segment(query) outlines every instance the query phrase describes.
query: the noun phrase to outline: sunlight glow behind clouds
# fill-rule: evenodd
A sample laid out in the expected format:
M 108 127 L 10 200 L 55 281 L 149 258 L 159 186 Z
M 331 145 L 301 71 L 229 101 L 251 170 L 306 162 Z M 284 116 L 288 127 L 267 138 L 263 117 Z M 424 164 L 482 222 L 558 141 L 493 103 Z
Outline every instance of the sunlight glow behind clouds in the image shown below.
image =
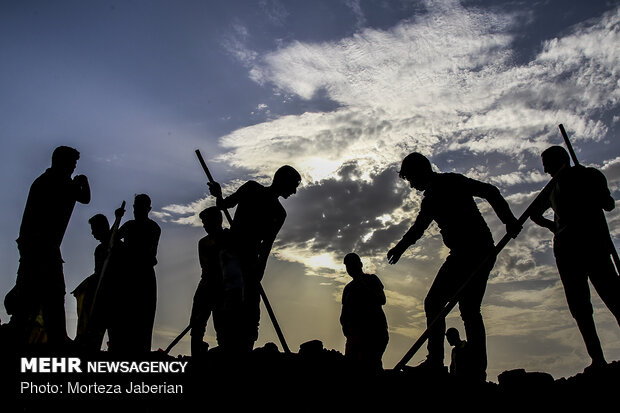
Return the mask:
M 345 253 L 359 252 L 367 272 L 375 272 L 385 285 L 391 339 L 383 363 L 390 368 L 425 327 L 423 299 L 448 252 L 434 223 L 396 266 L 387 265 L 385 253 L 412 224 L 422 196 L 396 175 L 403 157 L 414 149 L 428 155 L 437 171 L 459 173 L 497 185 L 516 215 L 523 211 L 549 179 L 540 166 L 540 151 L 549 145 L 563 143 L 556 124 L 564 123 L 582 163 L 602 169 L 615 199 L 620 199 L 619 93 L 620 7 L 609 0 L 550 0 L 531 2 L 484 0 L 289 1 L 211 2 L 188 0 L 182 3 L 154 1 L 146 15 L 140 2 L 125 2 L 112 8 L 102 2 L 69 2 L 62 7 L 43 1 L 1 3 L 0 120 L 4 128 L 3 276 L 0 291 L 10 291 L 19 260 L 15 242 L 28 186 L 48 163 L 52 148 L 65 143 L 83 152 L 77 169 L 92 181 L 93 201 L 76 208 L 62 246 L 68 291 L 92 271 L 94 241 L 87 222 L 94 213 L 111 214 L 124 198 L 130 203 L 135 193 L 149 193 L 153 200 L 153 216 L 163 227 L 157 274 L 160 289 L 154 346 L 165 347 L 187 321 L 200 272 L 196 243 L 205 234 L 197 213 L 214 203 L 192 150 L 200 148 L 227 195 L 250 178 L 268 186 L 276 169 L 285 163 L 295 166 L 304 177 L 297 194 L 281 202 L 289 214 L 274 246 L 264 284 L 293 346 L 317 337 L 328 347 L 342 350 L 344 341 L 338 320 L 342 288 L 350 279 L 341 263 Z M 566 307 L 552 252 L 552 233 L 527 222 L 521 235 L 502 251 L 489 281 L 483 309 L 488 334 L 490 378 L 507 368 L 533 368 L 572 374 L 583 369 L 586 356 L 581 337 Z M 610 359 L 620 359 L 620 329 L 599 301 L 594 303 L 599 330 Z M 485 201 L 477 201 L 496 241 L 506 230 Z M 606 217 L 620 246 L 620 202 Z M 75 329 L 75 300 L 66 299 L 69 333 Z M 260 344 L 277 339 L 263 317 Z M 457 310 L 448 317 L 448 325 L 463 328 Z M 188 337 L 176 348 L 190 354 Z M 207 340 L 215 342 L 212 326 Z M 2 321 L 9 316 L 0 308 Z
M 538 56 L 526 65 L 511 66 L 511 37 L 504 33 L 515 23 L 512 16 L 479 12 L 461 7 L 457 2 L 448 1 L 432 9 L 427 15 L 403 22 L 388 31 L 369 29 L 339 41 L 311 44 L 296 42 L 253 60 L 250 77 L 261 84 L 271 84 L 280 90 L 310 100 L 320 89 L 341 106 L 335 111 L 288 115 L 237 130 L 221 138 L 221 145 L 228 150 L 218 160 L 253 172 L 257 177 L 266 176 L 283 164 L 290 164 L 301 170 L 305 186 L 322 185 L 329 180 L 343 188 L 356 178 L 368 182 L 391 165 L 397 165 L 406 153 L 415 150 L 434 156 L 446 152 L 469 151 L 475 154 L 501 153 L 516 156 L 529 153 L 535 157 L 558 135 L 556 127 L 558 116 L 568 120 L 578 139 L 599 140 L 608 131 L 605 123 L 590 116 L 599 107 L 601 95 L 606 95 L 605 105 L 616 105 L 618 101 L 618 27 L 620 8 L 588 26 L 578 27 L 565 38 L 547 41 Z M 477 168 L 465 172 L 471 177 L 488 181 L 505 188 L 526 184 L 543 185 L 547 178 L 536 164 L 529 167 L 518 165 L 501 173 Z M 403 212 L 396 202 L 391 210 L 375 216 L 368 205 L 359 205 L 367 210 L 375 224 L 365 229 L 363 242 L 371 241 L 375 231 L 412 219 L 411 212 Z M 343 251 L 310 252 L 313 244 L 324 245 L 311 230 L 305 242 L 296 246 L 293 256 L 310 268 L 317 268 L 313 260 Z M 508 247 L 513 259 L 504 269 L 508 271 L 520 262 L 536 262 L 529 251 L 541 242 L 535 236 L 530 246 Z M 168 208 L 167 212 L 187 212 L 203 202 L 192 205 Z M 529 202 L 534 197 L 508 193 L 509 199 Z M 342 179 L 345 165 L 352 165 L 357 172 Z M 583 49 L 594 42 L 602 44 L 597 50 Z M 532 278 L 523 267 L 519 277 Z M 246 33 L 238 27 L 236 33 Z
M 465 8 L 453 0 L 430 5 L 428 14 L 401 22 L 390 30 L 365 29 L 339 41 L 316 43 L 293 42 L 261 56 L 237 42 L 232 50 L 249 70 L 249 77 L 260 85 L 309 101 L 322 94 L 337 104 L 336 110 L 272 116 L 266 121 L 235 130 L 219 139 L 225 152 L 216 160 L 244 170 L 258 179 L 270 176 L 282 163 L 296 166 L 304 177 L 303 189 L 285 205 L 290 214 L 273 250 L 276 259 L 304 264 L 307 274 L 333 278 L 339 287 L 348 281 L 341 262 L 344 253 L 361 250 L 385 283 L 389 303 L 408 311 L 410 319 L 391 321 L 390 332 L 407 335 L 418 334 L 425 323 L 421 301 L 429 286 L 416 280 L 401 282 L 412 274 L 431 278 L 448 251 L 442 246 L 436 227 L 431 227 L 423 239 L 404 255 L 408 262 L 388 268 L 384 253 L 403 235 L 415 216 L 421 197 L 395 176 L 403 156 L 412 151 L 424 152 L 436 164 L 443 155 L 457 160 L 448 164 L 456 171 L 498 186 L 518 216 L 549 179 L 542 171 L 539 154 L 547 146 L 560 143 L 557 123 L 567 123 L 576 143 L 599 142 L 609 135 L 610 126 L 603 115 L 620 102 L 619 8 L 597 19 L 575 27 L 564 37 L 545 41 L 530 62 L 514 65 L 512 28 L 515 16 Z M 521 237 L 511 242 L 501 254 L 491 278 L 485 315 L 491 315 L 490 334 L 507 337 L 526 326 L 532 331 L 560 330 L 566 326 L 565 306 L 554 263 L 549 258 L 552 234 L 527 222 Z M 619 189 L 620 176 L 617 158 L 602 161 L 612 189 Z M 494 234 L 503 234 L 504 229 L 485 203 L 480 203 Z M 490 159 L 500 156 L 502 163 L 489 165 L 473 164 L 462 159 Z M 528 282 L 557 282 L 547 289 L 532 289 Z M 513 285 L 511 294 L 500 292 L 504 285 Z M 609 222 L 618 223 L 618 213 L 613 213 Z M 185 214 L 196 205 L 177 209 Z
M 334 165 L 352 160 L 369 159 L 359 169 L 370 168 L 377 171 L 398 160 L 408 151 L 416 150 L 430 155 L 443 151 L 467 150 L 479 154 L 495 152 L 517 155 L 524 152 L 539 153 L 557 134 L 555 126 L 561 118 L 575 131 L 576 139 L 597 140 L 606 134 L 607 127 L 603 122 L 589 118 L 590 112 L 599 109 L 602 96 L 606 106 L 617 104 L 619 95 L 617 68 L 619 63 L 618 13 L 610 13 L 597 24 L 576 31 L 565 38 L 548 41 L 539 56 L 527 65 L 511 66 L 511 37 L 503 33 L 514 23 L 509 15 L 480 14 L 448 1 L 442 7 L 414 20 L 404 22 L 389 31 L 369 29 L 335 43 L 308 44 L 296 42 L 258 58 L 250 73 L 252 78 L 262 84 L 272 84 L 277 88 L 310 100 L 320 89 L 341 106 L 336 111 L 286 116 L 238 130 L 222 138 L 221 143 L 230 150 L 220 160 L 257 171 L 274 168 L 285 160 L 309 168 L 304 172 L 313 183 L 326 178 L 326 171 L 335 172 Z M 307 158 L 321 158 L 332 167 L 317 171 Z M 579 47 L 601 41 L 597 52 L 585 52 Z

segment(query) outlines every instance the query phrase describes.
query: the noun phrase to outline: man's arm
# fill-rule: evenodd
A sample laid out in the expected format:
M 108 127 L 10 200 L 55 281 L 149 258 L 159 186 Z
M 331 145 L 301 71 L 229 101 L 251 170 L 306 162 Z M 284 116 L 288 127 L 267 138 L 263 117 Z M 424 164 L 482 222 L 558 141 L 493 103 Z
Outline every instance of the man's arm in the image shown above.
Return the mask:
M 150 255 L 152 259 L 153 265 L 157 265 L 157 254 L 159 241 L 161 234 L 161 228 L 158 224 L 153 221 L 152 221 L 154 225 L 153 226 L 152 238 L 150 247 L 149 251 L 149 255 Z
M 228 209 L 232 208 L 238 205 L 242 197 L 244 192 L 247 191 L 250 186 L 252 181 L 248 181 L 240 187 L 232 194 L 225 198 L 223 197 L 220 184 L 216 182 L 209 182 L 208 185 L 212 196 L 216 197 L 216 205 L 220 210 Z
M 350 308 L 348 304 L 348 298 L 349 294 L 350 284 L 347 284 L 344 288 L 342 295 L 341 304 L 342 304 L 340 317 L 339 319 L 342 329 L 344 336 L 346 337 L 350 336 L 352 332 L 351 329 L 351 319 Z
M 451 362 L 449 368 L 449 373 L 451 374 L 455 374 L 456 372 L 456 348 L 453 348 L 451 354 Z
M 548 229 L 555 234 L 555 229 L 556 227 L 555 222 L 551 220 L 544 217 L 543 215 L 551 206 L 550 198 L 546 197 L 538 200 L 530 215 L 530 219 L 536 224 L 540 226 Z
M 376 275 L 373 275 L 373 282 L 371 287 L 373 291 L 372 292 L 373 294 L 376 299 L 377 304 L 381 305 L 385 305 L 386 303 L 386 298 L 384 288 L 384 286 L 380 280 Z
M 278 217 L 272 224 L 262 241 L 259 247 L 257 265 L 255 269 L 259 280 L 262 280 L 269 256 L 274 242 L 284 222 L 286 217 L 285 211 L 284 214 Z
M 205 276 L 203 275 L 206 274 L 208 266 L 207 251 L 207 245 L 209 241 L 207 235 L 199 240 L 198 245 L 198 254 L 199 262 L 201 270 L 201 276 Z
M 417 242 L 422 236 L 433 220 L 433 219 L 428 206 L 424 199 L 423 199 L 419 213 L 413 225 L 396 245 L 391 249 L 387 253 L 388 262 L 391 264 L 396 264 L 406 249 Z
M 498 188 L 491 184 L 482 182 L 469 178 L 466 179 L 471 190 L 472 195 L 487 200 L 492 207 L 498 217 L 506 226 L 507 233 L 511 235 L 514 239 L 518 235 L 522 228 L 517 219 L 512 212 L 507 202 L 501 194 Z
M 116 236 L 116 240 L 125 240 L 126 235 L 128 231 L 127 229 L 128 227 L 128 223 L 131 221 L 127 221 L 121 225 L 117 231 Z M 115 210 L 115 215 L 117 212 L 118 214 L 120 209 Z
M 595 186 L 595 189 L 597 197 L 596 201 L 602 209 L 608 212 L 613 210 L 615 207 L 615 201 L 611 195 L 607 182 L 605 175 L 600 171 L 594 168 L 588 168 L 591 172 Z
M 76 192 L 75 197 L 76 195 L 76 201 L 83 204 L 88 204 L 91 199 L 91 193 L 89 183 L 87 177 L 84 175 L 76 175 L 73 179 L 73 183 L 75 186 Z

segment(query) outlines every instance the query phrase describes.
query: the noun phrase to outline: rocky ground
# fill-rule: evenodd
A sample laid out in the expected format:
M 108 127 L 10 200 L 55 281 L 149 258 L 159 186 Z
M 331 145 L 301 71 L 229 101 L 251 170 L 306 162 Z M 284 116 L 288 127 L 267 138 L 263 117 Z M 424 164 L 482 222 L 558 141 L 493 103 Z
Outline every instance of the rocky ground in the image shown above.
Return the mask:
M 502 373 L 497 382 L 469 383 L 457 380 L 445 373 L 433 375 L 408 368 L 403 371 L 386 370 L 376 375 L 357 371 L 349 366 L 340 352 L 323 348 L 319 341 L 290 354 L 280 353 L 275 345 L 267 345 L 242 359 L 229 357 L 214 349 L 201 358 L 169 356 L 160 351 L 151 353 L 150 361 L 187 361 L 185 373 L 130 374 L 48 373 L 20 373 L 21 354 L 6 354 L 2 363 L 2 392 L 3 406 L 14 406 L 14 411 L 41 411 L 61 409 L 65 411 L 173 412 L 189 410 L 239 412 L 349 412 L 366 411 L 389 412 L 429 409 L 442 411 L 475 409 L 479 411 L 553 410 L 588 407 L 589 412 L 599 407 L 614 410 L 620 383 L 620 362 L 612 362 L 605 368 L 567 378 L 554 379 L 548 373 L 513 370 Z M 126 387 L 136 383 L 172 386 L 183 391 L 174 393 L 127 394 Z M 63 385 L 63 394 L 21 392 L 20 386 L 25 382 L 41 386 L 47 383 Z M 84 385 L 97 384 L 103 391 L 67 394 L 65 384 L 70 382 Z M 77 356 L 85 363 L 90 360 L 114 360 L 110 353 L 78 354 L 67 351 L 61 357 Z M 105 391 L 101 386 L 119 385 L 123 392 L 114 394 Z M 3 407 L 2 412 L 13 409 Z

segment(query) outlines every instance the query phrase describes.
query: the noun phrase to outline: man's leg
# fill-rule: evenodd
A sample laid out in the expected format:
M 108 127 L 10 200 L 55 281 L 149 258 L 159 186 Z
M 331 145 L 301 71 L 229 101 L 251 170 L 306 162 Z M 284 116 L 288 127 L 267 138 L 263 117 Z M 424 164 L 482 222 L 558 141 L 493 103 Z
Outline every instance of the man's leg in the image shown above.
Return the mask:
M 128 351 L 134 355 L 142 355 L 145 353 L 150 353 L 152 344 L 152 335 L 156 310 L 157 294 L 157 288 L 154 269 L 150 268 L 143 268 L 137 270 L 135 274 L 137 282 L 132 283 L 132 288 L 135 288 L 131 297 L 133 301 L 129 304 L 129 310 L 133 315 L 133 319 L 126 327 L 127 339 L 125 342 Z
M 617 273 L 610 255 L 601 254 L 601 257 L 590 255 L 593 266 L 589 273 L 592 284 L 605 304 L 614 316 L 620 326 L 620 278 Z
M 454 277 L 457 267 L 457 263 L 453 255 L 450 254 L 440 269 L 424 301 L 424 305 L 427 321 L 427 327 L 429 332 L 427 345 L 428 353 L 427 361 L 432 364 L 443 366 L 444 356 L 444 338 L 446 326 L 445 317 L 438 318 L 431 327 L 431 324 L 442 310 L 456 291 L 454 284 Z
M 373 362 L 372 364 L 376 370 L 383 370 L 382 358 L 386 348 L 389 341 L 389 335 L 387 330 L 377 334 L 375 340 L 373 341 L 372 352 L 371 354 Z
M 205 348 L 203 340 L 208 320 L 210 316 L 211 310 L 208 305 L 207 285 L 201 278 L 194 295 L 190 319 L 191 331 L 190 330 L 191 342 L 191 350 L 192 356 L 198 356 L 204 352 Z
M 151 275 L 145 289 L 145 293 L 147 296 L 147 301 L 145 310 L 144 341 L 144 350 L 148 353 L 151 351 L 153 330 L 156 313 L 157 301 L 157 287 L 155 271 L 151 270 Z
M 487 358 L 486 343 L 486 332 L 484 322 L 481 313 L 481 305 L 485 294 L 488 277 L 495 263 L 495 258 L 491 255 L 479 256 L 475 259 L 468 258 L 469 263 L 463 265 L 468 271 L 468 278 L 476 269 L 477 272 L 463 291 L 459 302 L 459 306 L 465 329 L 471 360 L 471 372 L 474 377 L 484 380 L 486 379 Z M 493 252 L 489 250 L 489 255 Z
M 243 328 L 241 348 L 243 350 L 251 351 L 255 342 L 258 338 L 260 315 L 260 285 L 256 282 L 250 282 L 246 281 L 245 284 L 243 302 L 242 308 Z
M 44 326 L 48 339 L 49 344 L 59 346 L 65 345 L 69 340 L 66 329 L 65 300 L 65 285 L 62 261 L 57 259 L 51 259 L 44 262 L 40 269 L 42 275 L 40 283 L 37 287 L 38 291 L 37 293 L 41 308 Z
M 387 345 L 389 338 L 387 331 L 368 331 L 359 338 L 359 349 L 357 362 L 359 367 L 369 372 L 375 372 L 383 370 L 382 357 Z M 347 345 L 349 341 L 347 338 Z
M 69 339 L 66 330 L 65 303 L 65 294 L 55 293 L 46 294 L 41 306 L 45 331 L 47 332 L 48 338 L 48 342 L 52 345 L 65 345 Z
M 362 341 L 360 337 L 359 333 L 355 332 L 357 333 L 350 334 L 346 337 L 345 348 L 345 358 L 352 363 L 359 363 L 362 358 L 363 350 L 362 345 Z
M 592 360 L 592 365 L 602 365 L 606 364 L 601 344 L 596 329 L 594 319 L 592 315 L 584 314 L 575 319 L 581 334 L 584 340 L 588 354 Z
M 565 293 L 570 312 L 577 324 L 584 341 L 588 353 L 592 360 L 592 365 L 605 364 L 604 354 L 601 345 L 596 329 L 593 317 L 593 313 L 587 275 L 583 265 L 583 258 L 581 255 L 567 251 L 560 254 L 556 248 L 556 262 Z

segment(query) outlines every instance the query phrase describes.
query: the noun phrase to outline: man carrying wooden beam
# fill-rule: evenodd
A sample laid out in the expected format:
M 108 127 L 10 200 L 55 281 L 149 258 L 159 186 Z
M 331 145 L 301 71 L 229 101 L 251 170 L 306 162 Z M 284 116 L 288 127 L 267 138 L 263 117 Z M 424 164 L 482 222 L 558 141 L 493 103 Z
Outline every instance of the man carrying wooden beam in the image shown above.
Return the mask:
M 603 367 L 606 363 L 600 341 L 595 326 L 588 282 L 589 279 L 601 298 L 620 324 L 620 280 L 610 254 L 613 247 L 604 213 L 614 209 L 615 202 L 610 193 L 605 176 L 595 168 L 587 168 L 577 164 L 571 168 L 569 154 L 562 146 L 553 146 L 542 152 L 542 160 L 544 171 L 552 176 L 556 181 L 546 197 L 537 204 L 537 208 L 531 216 L 533 222 L 552 231 L 554 235 L 554 254 L 570 311 L 576 322 L 584 340 L 587 351 L 592 360 L 591 368 Z M 543 213 L 551 207 L 554 212 L 554 221 L 544 218 Z

